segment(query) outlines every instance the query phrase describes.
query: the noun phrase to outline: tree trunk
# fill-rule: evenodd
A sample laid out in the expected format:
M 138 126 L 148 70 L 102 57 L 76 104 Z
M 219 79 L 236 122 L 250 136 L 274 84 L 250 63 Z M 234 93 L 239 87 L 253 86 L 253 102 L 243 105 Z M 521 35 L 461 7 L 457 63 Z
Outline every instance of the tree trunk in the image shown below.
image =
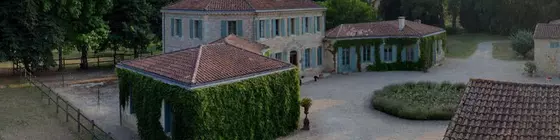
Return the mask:
M 116 49 L 117 49 L 115 45 L 112 45 L 113 49 L 113 57 L 114 65 L 116 65 L 117 64 L 116 59 Z
M 138 58 L 138 46 L 135 46 L 133 50 L 134 52 L 134 58 Z
M 457 27 L 457 21 L 458 13 L 456 12 L 454 12 L 452 16 L 452 26 L 455 30 Z
M 87 57 L 88 50 L 86 45 L 82 45 L 81 48 L 81 60 L 80 69 L 88 69 L 88 61 L 87 59 L 88 55 Z
M 60 45 L 58 45 L 58 59 L 59 57 L 58 63 L 59 61 L 58 66 L 58 71 L 62 71 L 63 69 L 63 64 L 64 66 L 63 61 L 62 52 L 63 54 L 62 50 L 62 46 Z

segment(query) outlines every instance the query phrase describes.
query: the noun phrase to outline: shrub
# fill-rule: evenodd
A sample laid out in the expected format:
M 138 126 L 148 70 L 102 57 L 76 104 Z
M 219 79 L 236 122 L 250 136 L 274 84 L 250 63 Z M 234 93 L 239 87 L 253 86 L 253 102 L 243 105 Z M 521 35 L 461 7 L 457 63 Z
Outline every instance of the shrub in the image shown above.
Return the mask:
M 533 33 L 530 31 L 524 30 L 520 30 L 513 34 L 509 37 L 512 43 L 512 49 L 520 55 L 527 57 L 527 53 L 534 48 L 534 46 Z
M 452 35 L 461 34 L 464 32 L 463 29 L 456 27 L 455 28 L 450 26 L 446 26 L 448 27 L 445 27 L 446 32 L 448 35 Z
M 410 82 L 406 83 L 389 85 L 380 90 L 374 91 L 372 102 L 374 109 L 378 110 L 397 117 L 416 120 L 448 120 L 452 117 L 459 102 L 461 94 L 466 87 L 466 84 L 458 83 L 454 84 L 449 82 L 438 83 L 432 82 Z
M 525 73 L 526 73 L 530 76 L 533 76 L 536 71 L 536 65 L 532 62 L 526 62 L 524 66 L 526 67 L 524 67 Z

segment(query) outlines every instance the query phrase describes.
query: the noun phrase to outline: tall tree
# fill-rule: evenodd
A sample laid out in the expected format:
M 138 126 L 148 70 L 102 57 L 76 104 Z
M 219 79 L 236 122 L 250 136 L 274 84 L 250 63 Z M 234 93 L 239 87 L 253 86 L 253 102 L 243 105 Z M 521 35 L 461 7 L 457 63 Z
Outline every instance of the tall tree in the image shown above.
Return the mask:
M 367 3 L 360 0 L 327 0 L 323 2 L 318 3 L 327 8 L 326 15 L 326 28 L 328 29 L 333 28 L 341 24 L 346 23 L 354 23 L 367 22 L 376 20 L 376 11 Z
M 69 35 L 69 37 L 73 43 L 81 53 L 81 58 L 80 69 L 88 69 L 88 50 L 92 49 L 99 46 L 107 37 L 109 28 L 106 21 L 103 20 L 103 16 L 112 8 L 112 0 L 80 0 L 80 6 L 79 15 L 73 19 L 73 21 L 69 24 L 73 27 Z
M 448 1 L 448 5 L 447 9 L 450 16 L 451 14 L 452 22 L 451 20 L 453 29 L 454 28 L 457 28 L 457 21 L 459 14 L 460 10 L 461 0 L 450 0 Z
M 54 65 L 51 50 L 56 46 L 63 43 L 65 33 L 65 17 L 72 17 L 77 8 L 75 1 L 71 0 L 64 1 L 52 0 L 4 0 L 0 2 L 0 31 L 0 56 L 5 60 L 12 61 L 18 63 L 22 63 L 27 70 L 31 71 L 40 68 L 45 68 Z

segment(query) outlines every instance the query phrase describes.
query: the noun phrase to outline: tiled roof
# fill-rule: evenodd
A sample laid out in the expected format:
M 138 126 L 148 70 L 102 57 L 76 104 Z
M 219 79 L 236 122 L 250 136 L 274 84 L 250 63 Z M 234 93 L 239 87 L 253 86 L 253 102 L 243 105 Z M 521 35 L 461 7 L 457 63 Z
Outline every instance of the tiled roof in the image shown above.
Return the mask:
M 389 21 L 385 21 L 364 23 L 348 24 L 342 24 L 326 32 L 326 38 L 341 38 L 364 37 L 419 37 L 433 33 L 445 31 L 444 29 L 437 27 L 420 23 L 419 22 L 407 21 L 405 23 L 405 28 L 401 31 L 399 28 L 397 20 L 393 20 Z
M 234 35 L 230 35 L 226 37 L 215 41 L 209 44 L 218 43 L 227 43 L 237 47 L 242 48 L 249 51 L 256 53 L 261 54 L 261 51 L 265 49 L 268 49 L 269 47 L 263 44 L 257 42 L 251 41 L 246 40 L 238 37 Z
M 552 24 L 540 23 L 538 24 L 537 24 L 535 29 L 534 36 L 532 36 L 536 39 L 560 39 L 560 24 Z
M 260 52 L 256 53 L 249 50 L 245 50 L 244 47 L 239 47 L 228 43 L 236 41 L 217 41 L 210 44 L 159 55 L 122 62 L 120 65 L 140 70 L 149 74 L 153 74 L 178 81 L 188 86 L 199 85 L 207 83 L 240 78 L 250 75 L 266 72 L 270 72 L 295 67 L 290 64 L 260 55 Z M 257 48 L 255 47 L 245 47 L 248 48 Z M 227 37 L 231 39 L 236 37 Z
M 216 11 L 243 11 L 266 10 L 289 9 L 312 8 L 322 8 L 322 7 L 310 0 L 181 0 L 177 2 L 169 5 L 163 8 L 168 10 L 172 9 L 193 10 Z
M 445 134 L 443 140 L 560 140 L 560 85 L 554 85 L 532 84 L 507 82 L 476 79 L 471 79 L 452 120 L 449 125 Z

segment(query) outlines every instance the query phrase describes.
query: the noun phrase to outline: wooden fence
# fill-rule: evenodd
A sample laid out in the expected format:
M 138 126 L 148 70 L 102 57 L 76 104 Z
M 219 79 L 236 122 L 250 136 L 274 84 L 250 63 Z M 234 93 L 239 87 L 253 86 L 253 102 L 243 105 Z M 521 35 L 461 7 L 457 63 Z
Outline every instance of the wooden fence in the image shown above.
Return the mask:
M 72 128 L 76 128 L 80 139 L 103 140 L 115 140 L 110 134 L 102 130 L 99 126 L 95 124 L 94 120 L 87 118 L 78 108 L 74 106 L 66 100 L 62 98 L 55 92 L 50 88 L 41 82 L 36 79 L 36 77 L 29 72 L 22 68 L 17 71 L 22 74 L 22 78 L 33 85 L 36 89 L 40 91 L 42 100 L 46 99 L 48 105 L 55 105 L 56 109 L 57 116 L 65 118 L 65 121 L 72 125 Z

